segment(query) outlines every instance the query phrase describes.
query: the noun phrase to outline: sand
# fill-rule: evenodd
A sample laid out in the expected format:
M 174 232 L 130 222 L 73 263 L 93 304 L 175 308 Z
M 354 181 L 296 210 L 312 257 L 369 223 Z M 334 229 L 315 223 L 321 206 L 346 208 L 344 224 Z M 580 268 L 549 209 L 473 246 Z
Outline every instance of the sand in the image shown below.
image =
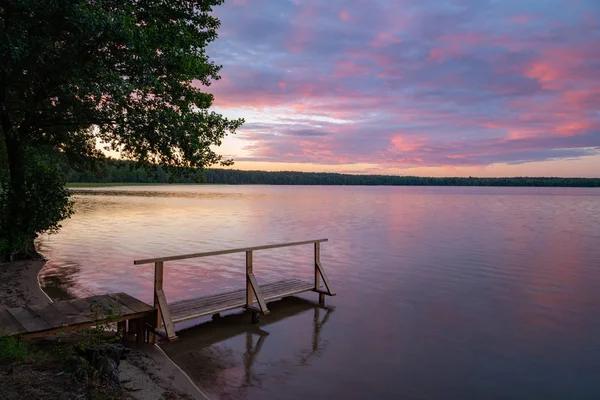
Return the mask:
M 146 344 L 147 345 L 131 345 L 132 350 L 127 360 L 122 362 L 120 368 L 120 376 L 124 386 L 131 397 L 142 400 L 175 399 L 208 399 L 207 394 L 197 387 L 190 379 L 177 365 L 173 363 L 159 347 Z M 52 301 L 39 286 L 38 275 L 45 263 L 44 261 L 20 261 L 9 263 L 0 263 L 0 308 L 8 308 L 28 305 L 29 306 L 48 303 Z M 57 385 L 63 384 L 57 378 Z
M 45 261 L 20 261 L 9 263 L 0 263 L 0 308 L 7 308 L 28 305 L 37 305 L 47 303 L 51 301 L 41 289 L 38 282 L 38 274 L 45 264 Z

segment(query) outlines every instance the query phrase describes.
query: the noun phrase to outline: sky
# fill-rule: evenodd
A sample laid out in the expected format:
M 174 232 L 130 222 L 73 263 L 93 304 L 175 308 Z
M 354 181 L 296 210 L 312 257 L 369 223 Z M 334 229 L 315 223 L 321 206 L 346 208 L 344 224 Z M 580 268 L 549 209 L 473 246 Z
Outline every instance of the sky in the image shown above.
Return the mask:
M 221 21 L 218 39 L 208 47 L 208 53 L 215 62 L 222 65 L 221 78 L 206 89 L 215 95 L 214 110 L 230 117 L 244 117 L 246 122 L 236 135 L 226 138 L 219 152 L 236 160 L 235 168 L 433 176 L 579 176 L 600 177 L 600 0 L 228 0 L 214 11 Z

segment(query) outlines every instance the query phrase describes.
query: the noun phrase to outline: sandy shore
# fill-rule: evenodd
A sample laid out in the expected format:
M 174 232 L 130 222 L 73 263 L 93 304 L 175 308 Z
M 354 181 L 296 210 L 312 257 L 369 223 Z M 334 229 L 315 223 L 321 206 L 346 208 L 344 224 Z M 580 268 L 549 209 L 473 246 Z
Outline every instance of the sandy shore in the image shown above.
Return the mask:
M 207 395 L 193 383 L 189 378 L 177 365 L 172 362 L 158 346 L 144 345 L 131 345 L 132 349 L 128 359 L 122 362 L 120 368 L 121 381 L 126 389 L 133 398 L 142 400 L 175 399 L 208 399 Z M 10 263 L 0 263 L 0 308 L 8 308 L 29 305 L 29 306 L 48 303 L 52 301 L 39 286 L 38 275 L 45 263 L 41 261 L 22 261 Z
M 45 264 L 45 261 L 21 261 L 10 263 L 0 263 L 0 308 L 7 308 L 28 305 L 35 305 L 47 303 L 51 301 L 41 289 L 38 282 L 38 274 Z

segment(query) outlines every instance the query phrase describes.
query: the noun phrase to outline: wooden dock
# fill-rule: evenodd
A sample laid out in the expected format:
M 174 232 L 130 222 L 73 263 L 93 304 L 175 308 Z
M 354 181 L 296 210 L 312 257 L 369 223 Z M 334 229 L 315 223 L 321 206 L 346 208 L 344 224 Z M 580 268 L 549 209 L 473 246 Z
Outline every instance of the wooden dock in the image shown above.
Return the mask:
M 156 342 L 154 334 L 161 334 L 160 328 L 164 326 L 165 335 L 169 341 L 177 340 L 174 324 L 180 322 L 226 311 L 242 307 L 253 311 L 253 321 L 257 321 L 260 314 L 266 315 L 270 312 L 265 302 L 304 292 L 311 291 L 319 293 L 319 303 L 324 305 L 324 295 L 335 296 L 320 260 L 321 246 L 327 239 L 313 240 L 224 250 L 138 260 L 134 261 L 134 265 L 149 264 L 154 264 L 155 268 L 154 281 L 154 306 L 157 310 L 156 319 L 150 328 L 152 332 L 148 339 L 152 343 Z M 246 289 L 180 301 L 172 303 L 168 303 L 163 287 L 163 279 L 164 263 L 172 261 L 237 253 L 246 252 Z M 288 279 L 259 286 L 253 270 L 253 252 L 263 250 L 302 245 L 314 245 L 314 280 L 310 282 L 296 279 Z
M 125 322 L 133 322 L 130 327 L 137 336 L 139 342 L 145 341 L 145 324 L 154 320 L 156 312 L 155 308 L 125 293 L 116 293 L 90 297 L 50 303 L 41 305 L 0 309 L 0 334 L 12 336 L 21 336 L 28 339 L 84 328 L 98 326 L 109 323 L 118 323 L 121 329 L 125 329 Z
M 51 303 L 37 306 L 0 309 L 0 334 L 32 338 L 111 323 L 116 323 L 119 331 L 127 331 L 136 335 L 138 342 L 156 343 L 156 334 L 161 334 L 164 325 L 165 337 L 170 341 L 176 340 L 175 323 L 215 314 L 242 307 L 252 311 L 252 322 L 257 322 L 260 314 L 266 315 L 270 313 L 266 302 L 308 291 L 319 293 L 319 304 L 324 305 L 324 295 L 335 296 L 320 260 L 321 244 L 328 239 L 314 240 L 225 250 L 139 260 L 134 261 L 134 265 L 155 264 L 154 285 L 154 306 L 149 305 L 125 293 L 116 293 Z M 163 287 L 164 262 L 236 253 L 246 252 L 246 289 L 168 303 Z M 314 280 L 310 282 L 297 279 L 287 279 L 262 285 L 258 285 L 253 269 L 253 252 L 262 250 L 310 244 L 314 246 Z

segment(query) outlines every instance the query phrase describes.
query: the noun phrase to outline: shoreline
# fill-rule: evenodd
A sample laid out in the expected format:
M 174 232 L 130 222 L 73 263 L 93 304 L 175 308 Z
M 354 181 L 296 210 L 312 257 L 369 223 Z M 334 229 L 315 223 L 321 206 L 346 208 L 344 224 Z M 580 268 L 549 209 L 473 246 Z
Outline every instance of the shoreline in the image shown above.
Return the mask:
M 194 383 L 189 377 L 178 365 L 173 362 L 159 346 L 128 344 L 132 351 L 127 359 L 122 361 L 119 370 L 121 381 L 128 382 L 123 385 L 132 398 L 143 400 L 168 398 L 173 399 L 209 399 L 208 395 Z M 53 302 L 52 298 L 43 290 L 38 276 L 47 262 L 43 260 L 32 260 L 0 263 L 0 308 L 7 308 L 47 304 Z

